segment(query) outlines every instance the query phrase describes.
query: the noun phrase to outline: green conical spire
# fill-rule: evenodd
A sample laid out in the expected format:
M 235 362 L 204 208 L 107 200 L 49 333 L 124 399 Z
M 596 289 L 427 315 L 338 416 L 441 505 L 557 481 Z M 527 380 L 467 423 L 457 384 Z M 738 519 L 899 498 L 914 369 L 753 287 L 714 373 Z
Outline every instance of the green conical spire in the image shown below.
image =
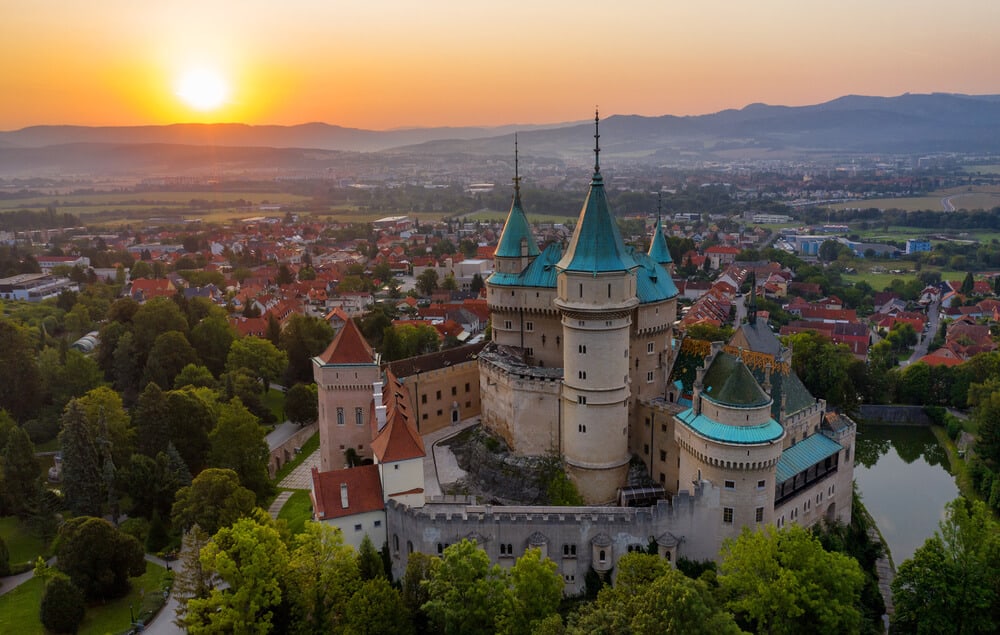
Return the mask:
M 665 240 L 660 212 L 660 192 L 658 194 L 657 221 L 648 253 L 651 259 L 661 265 L 670 264 L 673 262 Z
M 628 271 L 638 266 L 626 249 L 617 226 L 611 214 L 607 200 L 599 164 L 599 117 L 595 114 L 595 160 L 594 173 L 589 193 L 580 213 L 574 233 L 566 253 L 557 265 L 560 270 L 567 271 L 601 272 Z
M 504 257 L 517 258 L 522 257 L 522 241 L 527 242 L 527 250 L 526 255 L 532 257 L 538 256 L 540 252 L 531 232 L 529 223 L 523 210 L 520 197 L 520 179 L 518 167 L 518 161 L 517 138 L 515 133 L 515 161 L 514 192 L 512 205 L 495 253 L 495 257 Z

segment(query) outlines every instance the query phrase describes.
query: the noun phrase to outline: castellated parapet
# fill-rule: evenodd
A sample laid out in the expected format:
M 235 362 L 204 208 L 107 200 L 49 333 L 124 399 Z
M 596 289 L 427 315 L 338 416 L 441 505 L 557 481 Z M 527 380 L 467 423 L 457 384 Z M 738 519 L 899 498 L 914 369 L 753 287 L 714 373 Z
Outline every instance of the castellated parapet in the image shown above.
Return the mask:
M 685 491 L 652 507 L 636 508 L 616 507 L 496 506 L 478 504 L 472 497 L 445 497 L 430 499 L 424 507 L 417 509 L 392 501 L 387 504 L 387 525 L 393 574 L 398 580 L 405 571 L 410 552 L 440 554 L 447 546 L 465 539 L 474 539 L 493 561 L 509 568 L 528 548 L 537 547 L 557 564 L 566 584 L 565 593 L 570 595 L 584 591 L 584 577 L 592 566 L 598 573 L 615 572 L 617 560 L 624 554 L 636 550 L 646 551 L 652 542 L 661 556 L 673 562 L 679 557 L 697 560 L 716 559 L 720 542 L 719 521 L 721 517 L 720 490 L 707 481 L 694 486 L 693 493 Z

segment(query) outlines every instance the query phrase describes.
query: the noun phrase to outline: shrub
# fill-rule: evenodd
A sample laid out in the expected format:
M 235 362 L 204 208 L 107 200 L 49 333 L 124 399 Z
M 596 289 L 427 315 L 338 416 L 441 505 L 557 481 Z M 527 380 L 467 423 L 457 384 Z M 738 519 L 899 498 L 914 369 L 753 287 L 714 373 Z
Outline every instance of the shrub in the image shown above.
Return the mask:
M 149 521 L 141 517 L 129 518 L 119 524 L 118 529 L 122 532 L 133 537 L 142 544 L 145 544 L 150 530 L 150 525 Z
M 0 577 L 4 577 L 10 575 L 9 551 L 2 537 L 0 537 Z
M 40 619 L 43 625 L 50 631 L 57 633 L 76 633 L 85 613 L 85 603 L 82 591 L 70 581 L 69 577 L 62 575 L 56 575 L 46 585 L 42 596 L 40 608 Z

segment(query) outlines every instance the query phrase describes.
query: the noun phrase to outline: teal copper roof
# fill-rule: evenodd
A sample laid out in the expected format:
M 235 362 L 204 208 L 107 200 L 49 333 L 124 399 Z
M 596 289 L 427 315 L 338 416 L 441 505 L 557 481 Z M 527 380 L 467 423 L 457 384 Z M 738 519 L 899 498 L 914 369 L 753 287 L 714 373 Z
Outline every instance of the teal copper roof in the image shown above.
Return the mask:
M 639 266 L 636 271 L 637 277 L 637 296 L 641 304 L 657 302 L 676 297 L 678 295 L 678 291 L 669 273 L 651 257 L 646 254 L 632 250 L 628 254 Z
M 532 263 L 521 272 L 517 274 L 495 272 L 487 279 L 491 285 L 501 286 L 555 288 L 557 284 L 557 273 L 555 265 L 561 257 L 561 250 L 559 243 L 550 243 Z
M 513 199 L 512 205 L 495 253 L 495 257 L 522 257 L 521 246 L 522 239 L 527 241 L 527 256 L 537 256 L 540 252 L 531 232 L 529 224 L 521 205 L 520 194 L 516 192 Z
M 813 434 L 800 442 L 784 450 L 777 463 L 776 476 L 776 483 L 781 483 L 790 479 L 825 459 L 838 453 L 843 447 L 837 442 L 822 434 Z
M 635 267 L 636 263 L 628 253 L 609 208 L 603 183 L 603 179 L 599 171 L 595 171 L 587 198 L 581 210 L 572 239 L 566 252 L 557 265 L 559 269 L 572 272 L 602 273 L 628 271 Z
M 782 427 L 773 419 L 769 419 L 766 423 L 752 426 L 740 426 L 724 424 L 715 421 L 703 414 L 695 414 L 691 407 L 675 416 L 678 420 L 698 434 L 704 437 L 721 442 L 737 444 L 759 444 L 771 442 L 780 439 L 783 433 Z
M 761 387 L 746 366 L 739 358 L 724 352 L 719 352 L 715 357 L 704 375 L 702 383 L 702 395 L 717 403 L 723 405 L 741 407 L 754 407 L 767 405 L 771 403 L 771 398 Z
M 673 262 L 664 237 L 661 220 L 658 217 L 651 244 L 648 253 L 649 257 L 656 262 L 660 264 L 669 264 Z

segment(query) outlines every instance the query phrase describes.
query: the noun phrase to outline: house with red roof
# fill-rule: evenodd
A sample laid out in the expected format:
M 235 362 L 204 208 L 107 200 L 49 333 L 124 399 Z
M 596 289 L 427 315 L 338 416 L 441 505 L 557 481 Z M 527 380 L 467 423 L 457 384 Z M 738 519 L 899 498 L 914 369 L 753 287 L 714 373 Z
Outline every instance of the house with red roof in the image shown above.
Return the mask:
M 736 256 L 740 253 L 740 249 L 736 247 L 716 245 L 705 250 L 705 255 L 709 260 L 711 268 L 717 270 L 721 269 L 735 262 Z
M 310 494 L 313 510 L 313 519 L 339 528 L 345 543 L 359 550 L 364 537 L 368 536 L 374 545 L 385 544 L 387 536 L 384 496 L 378 466 L 373 464 L 322 472 L 313 466 Z
M 175 294 L 177 290 L 173 283 L 168 279 L 154 279 L 138 278 L 131 282 L 127 293 L 132 299 L 141 304 L 155 297 L 171 297 Z

